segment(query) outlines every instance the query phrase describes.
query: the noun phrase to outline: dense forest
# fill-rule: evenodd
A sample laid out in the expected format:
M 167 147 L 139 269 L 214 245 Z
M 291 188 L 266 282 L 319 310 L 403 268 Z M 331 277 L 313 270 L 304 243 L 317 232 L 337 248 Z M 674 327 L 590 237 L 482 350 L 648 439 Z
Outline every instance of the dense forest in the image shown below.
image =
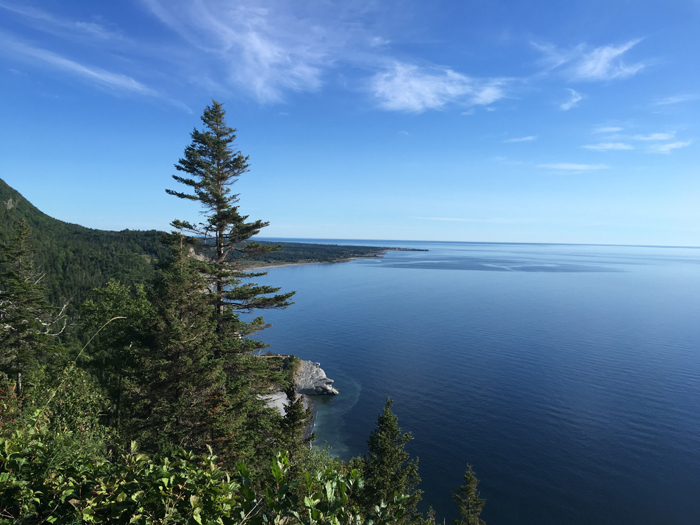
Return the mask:
M 166 232 L 153 230 L 145 231 L 128 230 L 118 231 L 107 231 L 88 228 L 54 219 L 42 212 L 0 178 L 0 243 L 7 244 L 16 229 L 19 220 L 23 219 L 31 233 L 35 266 L 43 275 L 42 281 L 47 290 L 47 297 L 52 304 L 61 304 L 69 300 L 71 311 L 89 297 L 92 290 L 104 286 L 111 278 L 129 285 L 146 283 L 154 276 L 155 262 L 168 256 L 169 250 L 161 240 Z M 360 246 L 345 246 L 288 242 L 276 243 L 260 241 L 261 245 L 280 246 L 278 250 L 257 254 L 242 260 L 247 267 L 297 263 L 334 262 L 344 261 L 352 258 L 374 256 L 383 252 L 383 248 Z
M 436 524 L 434 513 L 420 513 L 421 492 L 417 458 L 411 458 L 404 448 L 413 436 L 402 431 L 388 399 L 363 456 L 342 462 L 327 450 L 312 447 L 313 433 L 307 435 L 312 415 L 296 392 L 289 369 L 259 355 L 265 344 L 249 336 L 266 327 L 261 315 L 246 323 L 239 314 L 290 307 L 294 294 L 253 282 L 261 273 L 247 269 L 282 252 L 276 245 L 252 240 L 268 224 L 241 216 L 230 187 L 247 169 L 247 158 L 234 149 L 235 130 L 226 125 L 224 107 L 215 101 L 204 111 L 202 131 L 195 129 L 174 177 L 181 190 L 166 190 L 175 197 L 199 201 L 204 213 L 204 223 L 173 220 L 173 232 L 103 232 L 57 221 L 40 212 L 3 183 L 0 258 L 0 525 L 14 523 L 255 524 Z M 476 477 L 468 465 L 463 484 L 452 493 L 461 518 L 454 522 L 479 525 L 484 500 L 479 497 Z M 283 414 L 265 403 L 266 393 L 285 391 L 288 403 Z M 302 244 L 296 252 L 300 259 L 311 257 L 314 252 Z M 66 294 L 74 297 L 74 311 L 61 307 Z M 356 247 L 340 247 L 344 257 L 357 256 Z

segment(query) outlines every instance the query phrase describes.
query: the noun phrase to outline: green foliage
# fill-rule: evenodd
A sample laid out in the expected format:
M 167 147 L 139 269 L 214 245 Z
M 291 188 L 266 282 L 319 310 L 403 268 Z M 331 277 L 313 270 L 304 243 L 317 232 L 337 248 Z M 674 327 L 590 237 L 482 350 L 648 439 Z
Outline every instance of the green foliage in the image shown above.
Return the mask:
M 74 523 L 78 522 L 132 524 L 238 524 L 265 525 L 269 524 L 334 525 L 363 523 L 381 525 L 394 523 L 403 515 L 406 496 L 396 494 L 390 503 L 382 502 L 364 515 L 351 506 L 350 495 L 363 482 L 357 469 L 346 476 L 332 469 L 309 473 L 323 490 L 305 494 L 301 501 L 291 492 L 297 483 L 288 477 L 289 461 L 286 454 L 278 454 L 271 463 L 271 482 L 261 489 L 255 490 L 246 464 L 239 464 L 237 476 L 219 468 L 217 457 L 210 451 L 200 456 L 180 450 L 171 457 L 140 454 L 134 445 L 130 451 L 112 461 L 102 458 L 77 457 L 69 461 L 54 451 L 54 436 L 40 415 L 35 415 L 24 429 L 0 436 L 0 524 L 21 523 Z
M 111 279 L 105 287 L 94 290 L 93 297 L 86 301 L 81 308 L 81 328 L 85 334 L 94 334 L 100 330 L 99 334 L 93 341 L 81 364 L 95 376 L 111 401 L 111 408 L 105 419 L 107 423 L 118 431 L 124 431 L 130 420 L 133 409 L 139 397 L 136 393 L 140 386 L 136 378 L 142 369 L 138 357 L 146 337 L 146 329 L 154 316 L 153 307 L 147 296 L 144 285 L 128 286 Z M 124 317 L 116 322 L 103 326 L 112 317 Z
M 276 247 L 249 241 L 270 223 L 259 221 L 247 222 L 248 217 L 240 214 L 238 206 L 238 195 L 231 193 L 231 187 L 244 172 L 248 171 L 248 158 L 233 148 L 236 130 L 227 126 L 222 105 L 214 100 L 212 104 L 206 108 L 201 118 L 204 125 L 204 131 L 194 130 L 191 135 L 193 141 L 185 150 L 185 156 L 175 165 L 177 170 L 188 176 L 173 175 L 176 181 L 188 187 L 193 193 L 185 193 L 172 190 L 165 190 L 170 194 L 180 198 L 199 202 L 204 210 L 205 221 L 196 225 L 186 221 L 175 220 L 171 225 L 179 231 L 185 231 L 193 235 L 188 240 L 189 244 L 205 246 L 200 252 L 205 259 L 200 269 L 205 278 L 217 316 L 217 333 L 230 335 L 246 335 L 266 326 L 260 317 L 251 323 L 242 323 L 236 312 L 287 307 L 293 293 L 277 294 L 279 288 L 254 284 L 250 280 L 264 273 L 245 273 L 237 263 L 248 258 L 274 251 Z M 249 350 L 264 347 L 249 339 L 244 348 Z
M 55 343 L 51 331 L 60 319 L 60 314 L 52 318 L 52 309 L 44 297 L 45 290 L 40 282 L 42 276 L 35 270 L 29 230 L 21 219 L 11 242 L 0 247 L 2 267 L 0 274 L 0 371 L 15 377 L 17 393 L 22 396 L 22 375 L 32 366 L 45 361 Z
M 261 246 L 270 245 L 280 248 L 274 251 L 253 256 L 247 259 L 247 264 L 258 266 L 293 263 L 325 263 L 343 261 L 355 258 L 372 257 L 384 252 L 386 248 L 344 245 L 329 245 L 289 242 L 274 243 L 265 241 L 260 241 Z
M 261 316 L 248 323 L 240 319 L 239 313 L 262 309 L 286 308 L 293 293 L 278 294 L 279 288 L 254 284 L 251 279 L 265 274 L 244 272 L 238 262 L 253 256 L 273 251 L 276 247 L 263 245 L 249 240 L 269 223 L 250 220 L 239 212 L 237 195 L 231 193 L 231 187 L 240 175 L 248 170 L 247 158 L 234 148 L 235 130 L 227 126 L 222 105 L 214 101 L 205 111 L 201 118 L 204 125 L 202 132 L 196 129 L 191 133 L 192 141 L 175 167 L 186 176 L 173 175 L 174 180 L 186 186 L 190 194 L 166 189 L 169 194 L 184 199 L 199 202 L 203 209 L 204 221 L 199 224 L 176 220 L 172 224 L 176 230 L 169 237 L 178 259 L 187 260 L 199 277 L 190 274 L 190 284 L 182 282 L 180 286 L 192 291 L 192 297 L 199 294 L 198 302 L 204 300 L 213 308 L 206 319 L 214 325 L 205 344 L 199 343 L 192 349 L 194 358 L 201 363 L 205 360 L 223 373 L 222 380 L 210 381 L 209 398 L 205 405 L 204 422 L 199 428 L 217 429 L 210 436 L 209 442 L 228 459 L 236 458 L 258 463 L 284 442 L 286 429 L 282 429 L 279 416 L 259 398 L 266 393 L 271 385 L 282 381 L 278 374 L 272 374 L 264 361 L 252 353 L 267 345 L 247 336 L 267 326 Z M 197 257 L 188 251 L 190 246 L 198 249 Z M 178 384 L 178 379 L 170 374 L 168 380 Z M 181 232 L 186 232 L 191 236 L 183 237 Z
M 92 290 L 104 286 L 112 279 L 129 286 L 146 283 L 155 275 L 154 262 L 168 258 L 170 254 L 169 247 L 161 242 L 164 232 L 154 230 L 146 231 L 125 230 L 121 231 L 107 231 L 88 228 L 55 219 L 41 212 L 0 178 L 0 244 L 8 243 L 13 236 L 20 219 L 24 220 L 34 239 L 35 265 L 44 275 L 42 281 L 47 291 L 47 298 L 51 304 L 61 304 L 70 299 L 68 310 L 72 315 L 81 304 L 91 296 Z M 355 257 L 370 256 L 382 252 L 382 248 L 371 247 L 326 245 L 284 242 L 280 245 L 276 243 L 259 242 L 263 248 L 259 251 L 253 247 L 242 252 L 243 260 L 236 250 L 228 254 L 230 259 L 239 259 L 243 266 L 307 262 L 336 262 Z M 207 250 L 213 247 L 204 245 L 197 249 Z M 279 250 L 271 251 L 278 246 L 282 246 Z
M 418 460 L 410 457 L 404 446 L 414 438 L 409 432 L 404 434 L 398 424 L 398 418 L 391 410 L 394 401 L 388 399 L 382 412 L 378 417 L 376 427 L 368 439 L 368 452 L 362 460 L 365 483 L 364 489 L 360 493 L 358 499 L 364 507 L 370 507 L 378 505 L 381 500 L 390 501 L 395 492 L 409 495 L 405 503 L 407 513 L 400 522 L 409 521 L 417 516 L 417 504 L 421 499 L 422 491 L 417 488 L 420 481 L 418 473 Z
M 112 278 L 130 284 L 146 283 L 154 274 L 152 261 L 168 257 L 169 249 L 161 243 L 162 232 L 125 230 L 120 232 L 96 230 L 56 220 L 41 212 L 8 185 L 0 178 L 0 243 L 7 243 L 13 236 L 20 219 L 24 220 L 26 227 L 32 231 L 35 266 L 45 275 L 42 281 L 47 290 L 47 298 L 51 304 L 61 304 L 70 299 L 69 312 L 74 313 L 76 308 L 86 299 L 92 289 L 103 286 Z
M 468 465 L 463 479 L 465 483 L 458 488 L 453 489 L 453 499 L 458 507 L 461 518 L 453 520 L 456 525 L 485 525 L 485 522 L 479 517 L 487 500 L 480 498 L 480 494 L 477 489 L 478 481 L 471 465 Z

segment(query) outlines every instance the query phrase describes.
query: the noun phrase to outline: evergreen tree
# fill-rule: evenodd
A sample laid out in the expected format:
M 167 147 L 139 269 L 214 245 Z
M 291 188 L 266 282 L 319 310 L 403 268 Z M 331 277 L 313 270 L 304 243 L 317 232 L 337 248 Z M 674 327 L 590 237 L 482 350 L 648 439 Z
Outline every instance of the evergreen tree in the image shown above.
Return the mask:
M 275 246 L 261 244 L 249 240 L 270 223 L 259 220 L 247 222 L 248 216 L 241 215 L 237 205 L 239 195 L 231 193 L 231 187 L 243 173 L 248 171 L 248 158 L 233 148 L 236 130 L 226 125 L 224 108 L 214 100 L 201 117 L 204 127 L 202 131 L 195 129 L 191 134 L 192 141 L 175 167 L 187 176 L 172 175 L 176 181 L 189 187 L 192 193 L 166 190 L 171 195 L 201 203 L 206 221 L 198 224 L 176 220 L 172 224 L 176 229 L 188 232 L 193 236 L 188 241 L 198 246 L 198 253 L 205 258 L 206 263 L 202 268 L 216 313 L 217 333 L 221 335 L 246 335 L 265 326 L 263 319 L 259 317 L 249 323 L 244 323 L 239 319 L 238 312 L 248 312 L 258 309 L 283 308 L 290 304 L 289 300 L 294 293 L 278 294 L 279 288 L 258 285 L 248 280 L 266 273 L 247 273 L 241 270 L 240 262 L 248 258 L 276 250 Z M 262 348 L 263 344 L 247 339 L 236 346 L 244 351 Z
M 307 448 L 311 442 L 315 439 L 315 433 L 305 437 L 306 430 L 312 419 L 312 413 L 311 408 L 304 408 L 305 395 L 297 396 L 297 391 L 295 385 L 291 383 L 285 391 L 287 398 L 287 403 L 282 423 L 282 439 L 281 448 L 288 451 L 292 461 L 298 460 L 302 448 Z
M 186 248 L 174 246 L 174 257 L 163 265 L 147 295 L 153 312 L 144 331 L 144 336 L 135 350 L 136 365 L 135 382 L 139 386 L 133 398 L 131 433 L 146 447 L 153 449 L 173 447 L 183 447 L 206 452 L 206 446 L 217 438 L 217 426 L 213 414 L 217 408 L 212 406 L 227 383 L 220 359 L 214 358 L 216 341 L 214 309 L 204 292 L 205 282 L 199 271 L 197 261 L 190 256 Z
M 46 356 L 53 341 L 53 336 L 57 336 L 63 329 L 59 328 L 52 335 L 51 330 L 61 318 L 61 311 L 57 315 L 45 299 L 45 291 L 40 282 L 42 276 L 35 268 L 33 264 L 30 232 L 23 219 L 20 219 L 14 236 L 8 244 L 2 246 L 3 263 L 0 275 L 0 370 L 14 378 L 17 396 L 22 396 L 22 374 Z
M 453 520 L 456 525 L 485 525 L 485 522 L 479 518 L 485 504 L 485 499 L 480 498 L 480 494 L 477 489 L 478 481 L 471 465 L 468 465 L 464 477 L 464 484 L 458 488 L 453 490 L 453 501 L 457 504 L 461 518 Z
M 112 403 L 105 422 L 120 431 L 123 423 L 127 423 L 133 407 L 133 396 L 140 387 L 135 379 L 140 368 L 138 357 L 144 343 L 147 329 L 153 318 L 153 308 L 147 296 L 146 288 L 142 285 L 131 287 L 111 279 L 105 287 L 93 290 L 93 297 L 82 305 L 80 313 L 82 333 L 91 334 L 100 333 L 92 342 L 81 362 L 97 379 Z M 107 321 L 116 316 L 125 318 L 103 327 Z
M 358 498 L 361 506 L 366 509 L 372 509 L 375 505 L 379 505 L 382 500 L 388 503 L 393 501 L 395 493 L 408 495 L 409 497 L 405 504 L 406 513 L 398 522 L 403 523 L 418 519 L 417 504 L 421 499 L 422 491 L 417 488 L 420 481 L 418 470 L 418 459 L 411 459 L 404 446 L 413 439 L 410 432 L 404 434 L 398 424 L 398 418 L 391 410 L 394 401 L 388 399 L 382 412 L 378 417 L 376 427 L 368 439 L 368 452 L 363 458 L 363 472 L 365 484 Z
M 186 243 L 193 248 L 192 258 L 203 281 L 201 289 L 207 291 L 208 303 L 213 307 L 212 318 L 215 338 L 211 343 L 212 357 L 224 373 L 225 385 L 211 393 L 216 408 L 209 416 L 216 416 L 216 426 L 221 431 L 212 438 L 222 453 L 230 458 L 246 459 L 250 463 L 271 458 L 271 444 L 278 441 L 280 418 L 276 411 L 269 409 L 261 398 L 280 377 L 274 375 L 264 361 L 252 353 L 267 345 L 246 336 L 267 326 L 261 316 L 247 323 L 238 316 L 259 309 L 285 308 L 294 292 L 278 294 L 279 288 L 252 283 L 251 279 L 266 274 L 245 272 L 240 265 L 245 259 L 276 250 L 275 246 L 260 244 L 249 239 L 269 224 L 260 220 L 248 222 L 248 217 L 240 214 L 238 206 L 238 195 L 231 192 L 231 186 L 248 168 L 248 158 L 233 148 L 236 130 L 227 126 L 222 105 L 214 100 L 201 117 L 204 127 L 202 131 L 196 129 L 191 133 L 192 141 L 175 167 L 188 176 L 173 175 L 174 180 L 188 187 L 192 193 L 165 190 L 171 195 L 201 203 L 205 221 L 198 224 L 176 220 L 172 224 L 177 230 L 189 233 Z

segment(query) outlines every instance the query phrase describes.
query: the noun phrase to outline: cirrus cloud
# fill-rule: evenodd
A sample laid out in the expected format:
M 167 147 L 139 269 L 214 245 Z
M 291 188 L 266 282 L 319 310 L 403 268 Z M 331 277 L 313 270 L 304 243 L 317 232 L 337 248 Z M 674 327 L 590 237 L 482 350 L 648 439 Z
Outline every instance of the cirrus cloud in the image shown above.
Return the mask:
M 536 166 L 539 168 L 550 169 L 554 170 L 575 171 L 589 171 L 594 170 L 609 169 L 609 166 L 602 164 L 587 164 L 565 163 L 556 163 L 552 164 L 543 164 Z
M 654 153 L 665 154 L 669 154 L 673 150 L 689 146 L 693 142 L 689 141 L 679 141 L 677 142 L 661 144 L 657 144 L 650 146 L 649 151 Z
M 621 143 L 603 143 L 588 145 L 583 146 L 583 148 L 600 151 L 623 150 L 630 150 L 635 149 L 630 145 L 625 143 Z
M 370 90 L 383 109 L 418 113 L 430 109 L 440 109 L 451 103 L 459 103 L 467 105 L 488 105 L 504 97 L 504 85 L 506 81 L 502 79 L 490 79 L 484 80 L 472 78 L 447 68 L 433 67 L 422 67 L 402 62 L 394 62 L 390 67 L 372 77 L 370 81 Z
M 628 64 L 622 60 L 622 56 L 639 43 L 642 39 L 635 39 L 618 46 L 612 45 L 606 45 L 592 48 L 585 44 L 581 44 L 569 50 L 560 49 L 551 44 L 532 44 L 544 55 L 542 62 L 548 71 L 560 69 L 572 80 L 581 81 L 604 81 L 633 76 L 647 66 L 642 62 Z

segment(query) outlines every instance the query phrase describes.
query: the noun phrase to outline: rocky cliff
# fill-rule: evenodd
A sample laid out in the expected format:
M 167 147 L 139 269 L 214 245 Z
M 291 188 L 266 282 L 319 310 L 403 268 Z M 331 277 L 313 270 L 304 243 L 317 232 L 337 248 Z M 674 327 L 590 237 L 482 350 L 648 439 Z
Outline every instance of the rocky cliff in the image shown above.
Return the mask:
M 333 387 L 333 380 L 328 378 L 325 373 L 320 367 L 320 363 L 316 363 L 302 360 L 300 365 L 295 375 L 295 385 L 299 394 L 314 395 L 336 395 L 340 392 Z

